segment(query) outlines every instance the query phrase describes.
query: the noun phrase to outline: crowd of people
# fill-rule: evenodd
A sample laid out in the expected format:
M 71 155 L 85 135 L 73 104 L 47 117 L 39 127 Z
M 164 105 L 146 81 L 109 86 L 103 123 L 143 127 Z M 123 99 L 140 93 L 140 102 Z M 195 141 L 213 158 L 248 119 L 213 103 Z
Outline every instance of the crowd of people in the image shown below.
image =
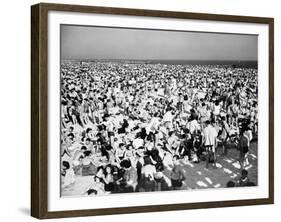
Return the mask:
M 61 67 L 61 172 L 63 189 L 73 185 L 79 176 L 92 176 L 93 181 L 80 195 L 92 195 L 110 193 L 174 190 L 181 189 L 186 177 L 180 163 L 185 162 L 190 162 L 203 165 L 216 171 L 219 150 L 226 157 L 232 144 L 240 155 L 236 158 L 241 167 L 241 176 L 240 180 L 244 181 L 247 171 L 245 167 L 250 164 L 247 157 L 252 139 L 257 137 L 258 111 L 257 97 L 258 93 L 257 68 L 239 68 L 227 65 L 186 65 L 103 62 L 83 62 L 63 61 Z M 247 182 L 231 181 L 225 187 L 253 185 Z

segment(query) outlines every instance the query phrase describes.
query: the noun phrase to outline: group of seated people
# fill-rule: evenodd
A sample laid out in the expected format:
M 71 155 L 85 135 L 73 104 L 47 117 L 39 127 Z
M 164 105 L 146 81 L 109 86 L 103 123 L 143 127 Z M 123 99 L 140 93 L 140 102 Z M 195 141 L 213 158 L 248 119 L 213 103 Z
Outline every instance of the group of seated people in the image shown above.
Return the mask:
M 204 162 L 207 169 L 211 163 L 216 168 L 218 147 L 222 148 L 222 155 L 228 155 L 229 144 L 234 144 L 240 154 L 238 159 L 242 171 L 249 163 L 247 156 L 253 135 L 257 135 L 258 108 L 257 103 L 257 69 L 251 68 L 234 68 L 230 66 L 218 65 L 185 65 L 151 64 L 136 64 L 66 61 L 62 63 L 61 72 L 61 160 L 62 189 L 66 188 L 74 184 L 77 176 L 93 176 L 93 181 L 80 195 L 92 195 L 110 193 L 119 193 L 183 189 L 186 178 L 181 161 L 196 163 Z

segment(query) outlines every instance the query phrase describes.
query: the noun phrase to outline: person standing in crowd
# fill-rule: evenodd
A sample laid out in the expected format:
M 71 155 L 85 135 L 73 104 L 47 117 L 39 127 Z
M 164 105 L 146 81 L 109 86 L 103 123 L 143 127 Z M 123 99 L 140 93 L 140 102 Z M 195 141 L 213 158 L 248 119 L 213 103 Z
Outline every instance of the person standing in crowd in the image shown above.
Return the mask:
M 173 158 L 173 163 L 174 165 L 171 172 L 171 184 L 173 189 L 176 190 L 180 189 L 182 187 L 183 183 L 186 178 L 185 179 L 184 173 L 182 167 L 179 162 L 179 156 L 177 155 L 176 154 Z
M 206 150 L 207 154 L 206 164 L 206 168 L 208 168 L 210 162 L 211 164 L 211 161 L 216 169 L 216 155 L 217 141 L 217 137 L 218 135 L 216 130 L 214 126 L 212 125 L 214 122 L 211 123 L 208 119 L 205 124 L 208 125 L 204 128 L 203 133 L 203 144 Z
M 240 159 L 239 161 L 242 169 L 244 169 L 245 166 L 249 165 L 248 155 L 250 143 L 252 139 L 252 132 L 250 126 L 246 126 L 241 132 L 239 143 Z

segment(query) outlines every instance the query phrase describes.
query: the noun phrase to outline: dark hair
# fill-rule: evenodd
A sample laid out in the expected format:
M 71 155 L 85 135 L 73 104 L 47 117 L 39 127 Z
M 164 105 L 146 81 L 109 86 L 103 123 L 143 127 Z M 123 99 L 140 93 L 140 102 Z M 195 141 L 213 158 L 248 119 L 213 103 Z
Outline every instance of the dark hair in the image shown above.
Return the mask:
M 102 131 L 103 129 L 102 125 L 98 125 L 98 127 L 97 125 L 98 131 Z
M 66 136 L 74 138 L 74 134 L 72 133 L 70 133 Z
M 80 150 L 85 150 L 86 152 L 87 148 L 86 146 L 82 146 Z
M 93 192 L 96 196 L 97 192 L 97 191 L 93 189 L 91 189 L 86 192 L 88 193 L 86 194 L 91 195 Z
M 90 138 L 86 138 L 86 141 L 91 141 L 91 139 Z
M 108 166 L 111 170 L 111 174 L 113 170 L 113 166 L 111 164 L 107 164 L 104 168 L 104 175 L 107 176 L 108 174 L 106 170 L 106 169 Z
M 104 174 L 105 169 L 104 168 L 104 166 L 100 166 L 98 167 L 97 168 L 97 172 L 96 170 L 97 174 L 101 169 Z M 95 178 L 96 177 L 98 176 L 94 176 L 94 180 Z
M 189 134 L 190 132 L 191 131 L 187 128 L 183 128 L 183 132 L 186 134 Z
M 235 187 L 235 183 L 232 181 L 228 181 L 226 185 L 226 187 Z
M 63 105 L 67 105 L 67 102 L 66 101 L 62 101 L 61 104 Z
M 113 149 L 113 148 L 110 144 L 106 144 L 105 147 L 106 150 L 108 151 Z
M 122 160 L 120 164 L 120 166 L 127 169 L 131 167 L 131 163 L 130 160 L 124 159 L 126 160 Z
M 147 140 L 151 142 L 153 142 L 154 138 L 153 139 L 153 134 L 154 133 L 150 132 L 147 137 Z
M 243 169 L 241 173 L 242 177 L 247 177 L 248 175 L 248 171 L 244 169 Z
M 173 158 L 176 158 L 174 159 L 178 160 L 180 159 L 179 155 L 174 155 Z
M 171 131 L 167 134 L 170 136 L 172 136 L 174 133 L 174 131 Z
M 89 133 L 92 129 L 91 128 L 87 128 L 86 131 L 86 133 Z
M 92 151 L 84 151 L 83 153 L 85 157 L 90 156 L 91 152 Z
M 70 167 L 70 165 L 68 161 L 63 161 L 62 165 L 67 169 L 71 168 Z

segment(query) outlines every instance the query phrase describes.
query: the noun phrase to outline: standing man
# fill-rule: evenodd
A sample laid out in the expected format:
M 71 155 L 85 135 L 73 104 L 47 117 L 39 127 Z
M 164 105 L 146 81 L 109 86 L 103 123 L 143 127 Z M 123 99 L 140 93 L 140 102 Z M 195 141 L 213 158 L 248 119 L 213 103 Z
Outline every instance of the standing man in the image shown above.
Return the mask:
M 211 124 L 210 120 L 207 120 L 206 123 L 207 126 L 204 128 L 203 133 L 203 144 L 207 152 L 206 167 L 207 169 L 210 162 L 213 162 L 214 164 L 214 168 L 216 168 L 216 156 L 217 138 L 217 132 L 214 126 L 212 125 L 214 123 L 212 120 L 212 124 Z
M 178 155 L 174 155 L 173 158 L 173 163 L 174 165 L 171 172 L 171 182 L 173 190 L 180 190 L 182 186 L 185 179 L 186 179 L 182 167 L 179 162 L 179 157 Z

